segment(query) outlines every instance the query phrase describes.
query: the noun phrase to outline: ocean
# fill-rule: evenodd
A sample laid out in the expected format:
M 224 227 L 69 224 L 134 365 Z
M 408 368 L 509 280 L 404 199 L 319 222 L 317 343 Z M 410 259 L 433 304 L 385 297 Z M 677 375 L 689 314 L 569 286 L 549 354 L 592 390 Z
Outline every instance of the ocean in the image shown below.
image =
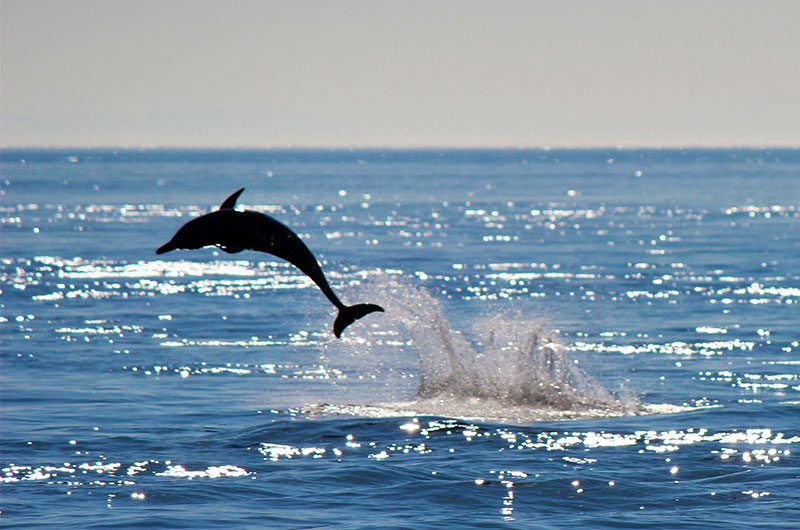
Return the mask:
M 800 149 L 604 149 L 303 150 L 7 149 L 0 151 L 1 246 L 0 287 L 0 524 L 6 528 L 321 528 L 332 529 L 525 528 L 800 528 Z M 212 211 L 241 186 L 240 207 L 273 216 L 296 231 L 314 253 L 337 294 L 348 304 L 370 302 L 386 309 L 358 320 L 337 340 L 330 331 L 337 312 L 306 275 L 275 256 L 251 251 L 229 254 L 215 248 L 154 254 L 188 219 Z

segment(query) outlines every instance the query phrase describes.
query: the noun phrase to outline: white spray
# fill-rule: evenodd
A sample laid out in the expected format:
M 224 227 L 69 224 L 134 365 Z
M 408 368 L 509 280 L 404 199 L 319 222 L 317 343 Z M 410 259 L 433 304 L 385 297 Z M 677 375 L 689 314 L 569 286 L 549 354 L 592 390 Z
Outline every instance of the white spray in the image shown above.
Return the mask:
M 381 327 L 392 326 L 401 336 L 407 334 L 419 360 L 418 402 L 490 404 L 494 407 L 544 409 L 567 411 L 594 410 L 593 416 L 633 412 L 634 403 L 623 404 L 577 366 L 568 356 L 564 346 L 553 332 L 546 330 L 538 319 L 517 315 L 511 319 L 501 315 L 480 319 L 474 326 L 469 340 L 452 326 L 445 316 L 438 300 L 423 289 L 412 286 L 394 276 L 383 274 L 364 282 L 359 289 L 361 296 L 374 300 L 386 309 L 386 314 L 381 316 Z

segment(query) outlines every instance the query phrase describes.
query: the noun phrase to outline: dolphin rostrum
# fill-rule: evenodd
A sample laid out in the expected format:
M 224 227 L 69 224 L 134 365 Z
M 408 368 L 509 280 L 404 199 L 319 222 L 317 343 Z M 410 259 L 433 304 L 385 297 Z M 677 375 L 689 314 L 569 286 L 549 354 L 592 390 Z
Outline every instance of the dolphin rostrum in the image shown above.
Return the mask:
M 157 249 L 156 253 L 161 254 L 177 249 L 196 249 L 215 245 L 227 253 L 236 253 L 247 249 L 269 253 L 285 260 L 294 265 L 312 279 L 329 300 L 339 311 L 333 326 L 333 334 L 339 338 L 344 329 L 356 320 L 375 311 L 385 311 L 380 306 L 373 304 L 344 305 L 330 287 L 315 257 L 299 237 L 290 228 L 268 215 L 253 211 L 238 211 L 234 209 L 237 199 L 245 188 L 240 188 L 225 200 L 217 210 L 193 219 L 182 226 L 168 242 Z

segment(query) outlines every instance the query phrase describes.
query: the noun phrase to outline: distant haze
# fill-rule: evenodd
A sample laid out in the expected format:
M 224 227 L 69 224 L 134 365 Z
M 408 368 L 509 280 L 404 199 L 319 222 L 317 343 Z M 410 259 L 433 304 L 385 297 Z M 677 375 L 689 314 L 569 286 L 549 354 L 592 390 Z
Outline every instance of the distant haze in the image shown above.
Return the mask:
M 313 146 L 393 146 L 800 145 L 800 1 L 777 1 L 406 1 L 402 2 L 201 0 L 115 1 L 85 0 L 2 0 L 2 78 L 0 143 L 4 146 L 208 146 L 231 147 Z

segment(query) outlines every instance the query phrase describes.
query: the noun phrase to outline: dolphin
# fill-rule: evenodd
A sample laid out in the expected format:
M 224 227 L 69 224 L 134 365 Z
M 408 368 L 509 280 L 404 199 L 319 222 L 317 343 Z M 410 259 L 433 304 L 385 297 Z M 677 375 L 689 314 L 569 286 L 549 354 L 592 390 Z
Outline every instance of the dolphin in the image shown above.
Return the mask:
M 286 260 L 311 278 L 328 299 L 339 311 L 333 326 L 333 333 L 338 339 L 346 327 L 368 314 L 377 311 L 384 312 L 383 308 L 374 304 L 359 304 L 347 306 L 342 303 L 330 286 L 315 257 L 299 237 L 289 228 L 269 215 L 253 211 L 238 211 L 234 209 L 237 199 L 245 188 L 240 188 L 226 199 L 217 210 L 191 220 L 182 226 L 169 241 L 155 251 L 159 255 L 177 249 L 196 249 L 215 245 L 227 253 L 236 253 L 247 249 L 265 252 Z

